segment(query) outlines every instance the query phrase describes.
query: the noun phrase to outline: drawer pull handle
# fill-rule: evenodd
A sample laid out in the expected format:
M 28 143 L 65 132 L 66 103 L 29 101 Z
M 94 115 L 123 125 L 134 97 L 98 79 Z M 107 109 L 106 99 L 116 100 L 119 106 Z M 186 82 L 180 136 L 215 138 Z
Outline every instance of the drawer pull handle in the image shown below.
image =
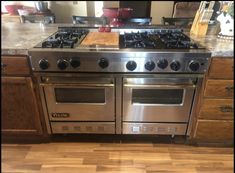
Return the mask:
M 234 108 L 231 106 L 221 106 L 220 109 L 221 112 L 233 112 Z
M 228 91 L 226 92 L 230 92 L 234 90 L 234 87 L 232 86 L 227 86 L 224 88 Z

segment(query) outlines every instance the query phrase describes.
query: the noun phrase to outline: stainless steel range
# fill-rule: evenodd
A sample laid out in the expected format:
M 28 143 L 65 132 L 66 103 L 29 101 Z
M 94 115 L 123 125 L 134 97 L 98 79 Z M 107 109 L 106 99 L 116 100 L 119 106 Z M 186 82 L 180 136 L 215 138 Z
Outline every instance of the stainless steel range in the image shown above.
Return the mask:
M 189 135 L 191 127 L 193 113 L 204 74 L 207 70 L 211 54 L 205 49 L 185 35 L 181 30 L 173 29 L 112 29 L 112 32 L 119 32 L 119 48 L 112 48 L 98 45 L 85 47 L 80 45 L 88 33 L 98 29 L 84 29 L 83 28 L 60 28 L 56 33 L 29 50 L 30 59 L 33 72 L 37 79 L 40 86 L 40 90 L 48 132 L 52 134 L 63 133 L 89 133 L 112 134 L 156 134 L 179 135 Z

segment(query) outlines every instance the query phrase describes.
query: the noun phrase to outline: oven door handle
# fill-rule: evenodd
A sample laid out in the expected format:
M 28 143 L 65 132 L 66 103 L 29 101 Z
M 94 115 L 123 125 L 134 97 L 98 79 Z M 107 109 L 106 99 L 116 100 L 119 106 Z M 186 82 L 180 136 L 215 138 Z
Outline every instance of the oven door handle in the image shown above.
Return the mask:
M 130 84 L 124 84 L 124 87 L 133 88 L 196 88 L 196 85 L 173 85 L 175 84 L 169 85 L 164 85 L 166 84 L 162 85 L 146 85 Z
M 74 87 L 114 87 L 114 84 L 65 84 L 57 83 L 59 84 L 55 83 L 57 84 L 53 83 L 54 84 L 50 83 L 40 83 L 40 86 L 62 86 L 71 87 L 69 86 Z

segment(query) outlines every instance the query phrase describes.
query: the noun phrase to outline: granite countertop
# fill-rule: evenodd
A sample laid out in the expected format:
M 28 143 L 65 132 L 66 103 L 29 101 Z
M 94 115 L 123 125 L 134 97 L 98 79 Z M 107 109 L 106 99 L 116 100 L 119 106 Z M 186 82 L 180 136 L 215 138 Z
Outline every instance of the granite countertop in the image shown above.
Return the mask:
M 196 37 L 192 35 L 189 36 L 194 40 L 198 42 L 203 46 L 205 46 L 211 53 L 212 51 L 212 57 L 233 57 L 234 55 L 234 41 L 232 40 L 226 40 L 219 38 L 218 39 L 216 35 L 208 35 L 205 37 Z
M 1 50 L 1 54 L 4 55 L 27 55 L 28 53 L 28 49 L 33 47 L 37 44 L 51 35 L 55 32 L 57 31 L 57 26 L 53 25 L 50 25 L 46 26 L 41 24 L 17 23 L 2 23 L 1 30 L 1 37 L 2 35 L 1 42 L 2 46 Z
M 1 39 L 2 46 L 1 51 L 1 55 L 27 55 L 28 53 L 28 49 L 33 47 L 37 44 L 51 35 L 58 30 L 58 26 L 76 26 L 72 24 L 49 24 L 45 25 L 41 24 L 19 23 L 2 23 L 1 30 L 2 34 L 2 41 Z M 212 56 L 225 57 L 232 57 L 234 56 L 233 43 L 233 39 L 232 41 L 224 40 L 217 38 L 217 36 L 213 35 L 209 35 L 205 37 L 196 37 L 191 35 L 190 37 L 201 44 L 201 45 L 206 47 L 208 50 L 212 52 Z M 153 28 L 154 26 L 149 27 Z M 85 26 L 83 27 L 87 27 L 89 26 Z

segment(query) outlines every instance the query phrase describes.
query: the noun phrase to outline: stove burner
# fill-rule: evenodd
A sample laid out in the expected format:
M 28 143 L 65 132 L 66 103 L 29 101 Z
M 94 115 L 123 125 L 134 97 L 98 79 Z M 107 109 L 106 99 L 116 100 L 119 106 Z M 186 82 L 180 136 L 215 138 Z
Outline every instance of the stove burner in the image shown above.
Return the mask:
M 198 45 L 191 40 L 190 38 L 179 31 L 175 31 L 167 30 L 168 31 L 162 30 L 164 31 L 152 32 L 148 32 L 138 33 L 140 32 L 134 33 L 124 33 L 124 34 L 121 38 L 121 42 L 123 42 L 121 47 L 124 48 L 137 48 L 154 49 L 152 48 L 159 49 L 190 49 L 192 48 L 197 49 Z
M 74 45 L 81 41 L 86 35 L 89 32 L 86 30 L 74 30 L 70 29 L 72 30 L 60 30 L 55 34 L 50 37 L 45 41 L 43 41 L 41 47 L 44 48 L 74 48 Z
M 149 35 L 150 34 L 146 32 L 142 33 L 139 33 L 140 32 L 136 33 L 126 33 L 124 36 L 124 43 L 125 47 L 138 48 L 151 48 L 149 47 L 154 48 L 156 46 L 154 42 L 155 41 L 152 41 Z

